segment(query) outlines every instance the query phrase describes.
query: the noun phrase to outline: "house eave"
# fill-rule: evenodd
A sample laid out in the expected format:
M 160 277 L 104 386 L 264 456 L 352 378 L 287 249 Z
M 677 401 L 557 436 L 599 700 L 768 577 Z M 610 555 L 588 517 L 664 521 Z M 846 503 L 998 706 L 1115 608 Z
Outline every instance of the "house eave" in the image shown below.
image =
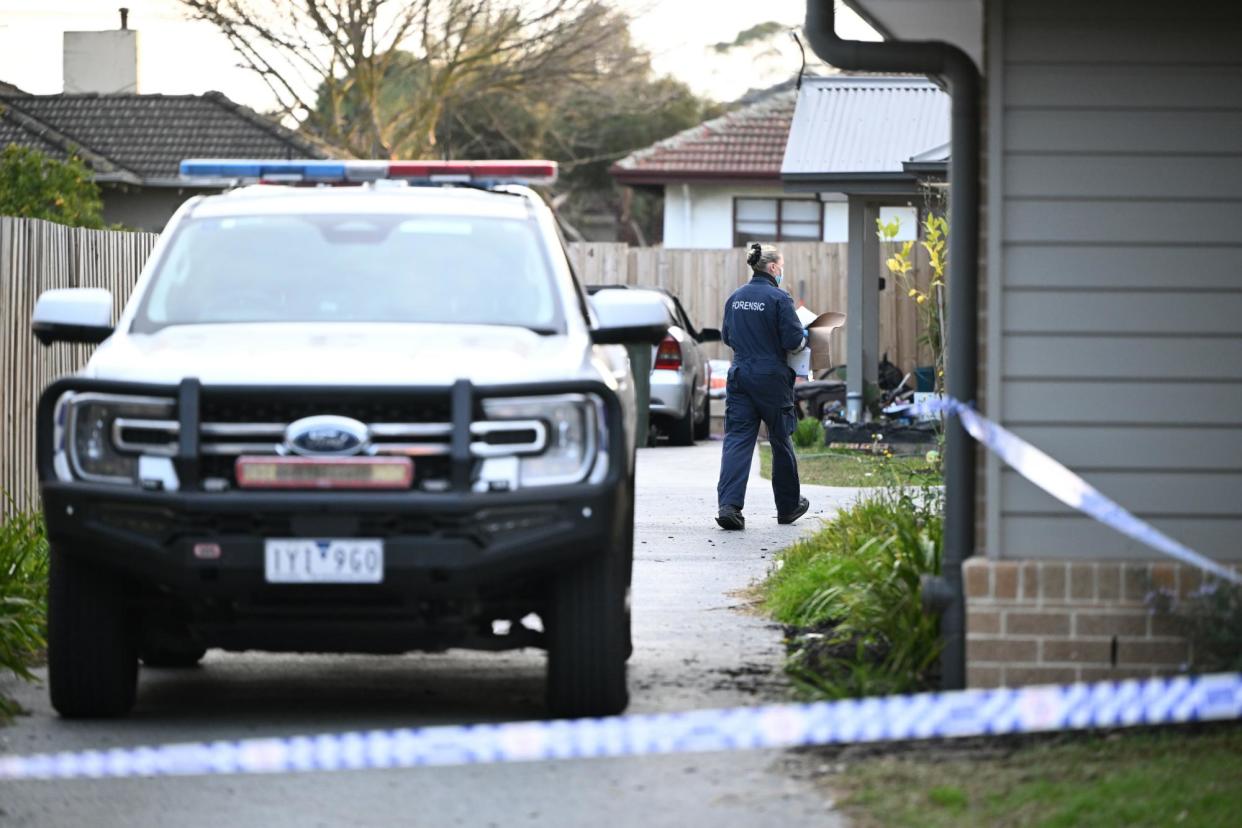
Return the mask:
M 768 171 L 740 172 L 725 172 L 714 170 L 657 171 L 615 170 L 609 172 L 619 183 L 632 186 L 659 186 L 686 183 L 726 185 L 736 183 L 751 185 L 758 183 L 768 183 L 779 186 L 782 180 L 781 174 Z
M 844 4 L 881 35 L 887 41 L 944 41 L 962 48 L 980 68 L 983 61 L 983 0 L 940 0 L 936 2 L 912 2 L 908 0 L 843 0 Z
M 919 181 L 914 175 L 903 173 L 784 173 L 781 177 L 785 190 L 800 191 L 838 192 L 853 195 L 916 195 L 919 191 Z
M 948 173 L 948 167 L 947 163 L 939 162 L 907 162 L 902 166 L 905 172 L 917 178 L 926 178 L 947 179 Z
M 123 184 L 135 187 L 155 189 L 204 190 L 217 190 L 232 187 L 238 184 L 238 179 L 197 179 L 191 181 L 178 177 L 158 176 L 134 180 L 122 179 L 108 175 L 96 175 L 95 179 L 97 183 L 112 184 Z

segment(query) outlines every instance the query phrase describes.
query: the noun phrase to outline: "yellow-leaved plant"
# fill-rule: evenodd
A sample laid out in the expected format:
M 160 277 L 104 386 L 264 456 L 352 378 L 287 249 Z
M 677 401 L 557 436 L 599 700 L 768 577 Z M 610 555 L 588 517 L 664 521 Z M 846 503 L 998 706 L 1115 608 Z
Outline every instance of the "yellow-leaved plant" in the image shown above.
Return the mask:
M 931 279 L 925 292 L 915 280 L 914 241 L 906 241 L 886 262 L 886 267 L 918 307 L 921 331 L 919 342 L 926 345 L 933 355 L 936 392 L 943 392 L 944 380 L 944 358 L 947 347 L 945 322 L 948 222 L 943 216 L 928 212 L 922 223 L 922 237 L 917 244 L 927 253 Z M 877 219 L 878 235 L 882 242 L 894 242 L 901 229 L 899 217 L 887 223 Z

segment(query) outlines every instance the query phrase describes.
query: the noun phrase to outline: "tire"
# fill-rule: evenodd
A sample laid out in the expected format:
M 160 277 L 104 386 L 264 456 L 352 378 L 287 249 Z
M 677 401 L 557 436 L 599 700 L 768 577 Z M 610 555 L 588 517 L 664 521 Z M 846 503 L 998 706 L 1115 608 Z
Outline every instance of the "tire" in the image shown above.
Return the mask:
M 670 444 L 677 446 L 694 446 L 695 434 L 695 415 L 693 399 L 687 404 L 687 410 L 684 416 L 672 421 L 669 434 Z
M 185 642 L 181 644 L 164 643 L 144 645 L 141 652 L 141 660 L 144 666 L 153 668 L 172 669 L 189 668 L 197 666 L 206 653 L 206 648 L 191 642 Z
M 710 396 L 705 396 L 704 399 L 700 417 L 695 421 L 693 436 L 696 441 L 706 440 L 710 439 L 711 424 L 710 409 L 711 403 Z
M 624 618 L 623 625 L 625 657 L 627 661 L 632 657 L 634 650 L 632 631 L 632 585 L 634 538 L 635 500 L 635 487 L 632 481 L 629 486 L 626 501 L 628 515 L 621 549 L 624 553 L 624 581 L 625 585 L 624 602 Z
M 138 667 L 137 639 L 126 599 L 125 583 L 110 572 L 75 558 L 54 547 L 51 551 L 48 602 L 48 675 L 51 704 L 65 718 L 118 717 L 129 713 L 135 702 Z
M 550 623 L 548 631 L 547 704 L 552 717 L 567 718 L 607 716 L 622 713 L 628 704 L 626 672 L 628 629 L 625 601 L 627 578 L 623 570 L 626 558 L 622 549 L 613 548 L 593 556 L 557 578 L 553 586 L 550 604 Z

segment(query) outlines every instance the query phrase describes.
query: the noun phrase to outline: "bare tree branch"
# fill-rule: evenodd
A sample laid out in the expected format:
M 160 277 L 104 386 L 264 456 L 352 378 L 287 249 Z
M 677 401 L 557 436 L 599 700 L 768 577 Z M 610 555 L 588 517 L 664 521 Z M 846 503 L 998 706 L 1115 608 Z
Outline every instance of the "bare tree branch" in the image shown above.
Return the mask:
M 291 114 L 318 137 L 353 155 L 426 155 L 434 149 L 436 130 L 452 101 L 469 101 L 481 95 L 515 93 L 528 89 L 577 86 L 600 76 L 597 56 L 625 31 L 626 20 L 599 0 L 292 0 L 274 5 L 265 0 L 179 0 L 191 17 L 209 22 L 223 32 L 246 66 L 259 75 L 278 101 L 279 111 Z M 390 87 L 400 72 L 414 73 L 403 98 L 393 101 Z

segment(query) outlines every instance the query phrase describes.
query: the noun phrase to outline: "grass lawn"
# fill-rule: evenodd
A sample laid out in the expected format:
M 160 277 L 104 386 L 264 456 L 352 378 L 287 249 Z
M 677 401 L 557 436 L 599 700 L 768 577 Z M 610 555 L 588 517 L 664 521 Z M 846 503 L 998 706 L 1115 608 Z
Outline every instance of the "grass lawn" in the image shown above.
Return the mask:
M 856 451 L 815 447 L 806 449 L 797 448 L 800 481 L 805 484 L 844 487 L 866 487 L 897 483 L 902 485 L 941 484 L 941 479 L 932 470 L 923 456 L 896 456 L 888 458 Z M 770 480 L 771 470 L 771 451 L 767 443 L 760 443 L 761 476 Z
M 849 762 L 830 782 L 842 808 L 861 826 L 1009 826 L 1232 826 L 1242 824 L 1242 726 L 1221 725 L 1193 733 L 1176 731 L 1117 733 L 1097 736 L 1087 735 L 969 757 L 924 751 Z

